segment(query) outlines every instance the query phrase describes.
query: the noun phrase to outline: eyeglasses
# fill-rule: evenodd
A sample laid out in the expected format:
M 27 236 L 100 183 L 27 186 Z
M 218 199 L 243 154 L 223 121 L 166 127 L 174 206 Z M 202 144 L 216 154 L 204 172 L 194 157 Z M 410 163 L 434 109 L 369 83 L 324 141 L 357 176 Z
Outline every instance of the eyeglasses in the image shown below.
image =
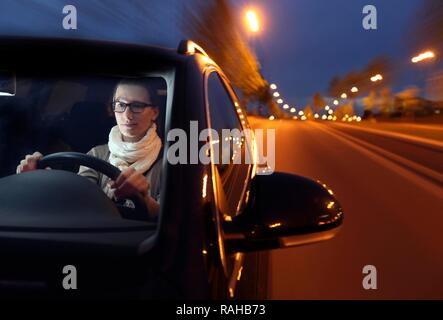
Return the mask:
M 149 104 L 141 102 L 137 102 L 125 103 L 121 101 L 113 101 L 112 106 L 114 112 L 121 113 L 125 112 L 126 108 L 129 107 L 130 111 L 133 113 L 139 113 L 143 112 L 144 109 L 148 107 L 154 107 L 154 105 Z

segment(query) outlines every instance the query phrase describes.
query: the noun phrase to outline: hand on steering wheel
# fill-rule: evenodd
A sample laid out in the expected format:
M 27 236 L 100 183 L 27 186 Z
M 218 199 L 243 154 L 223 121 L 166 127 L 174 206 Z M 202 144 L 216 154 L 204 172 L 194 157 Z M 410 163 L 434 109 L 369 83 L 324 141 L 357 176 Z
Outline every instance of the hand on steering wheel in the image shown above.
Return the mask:
M 103 160 L 86 154 L 75 152 L 59 152 L 61 153 L 56 153 L 45 156 L 37 161 L 37 168 L 42 169 L 59 164 L 64 165 L 80 165 L 88 167 L 107 176 L 112 180 L 116 181 L 119 176 L 120 176 L 121 172 L 118 168 Z M 127 197 L 134 203 L 134 217 L 139 218 L 146 217 L 147 221 L 149 217 L 149 213 L 143 195 L 139 192 Z

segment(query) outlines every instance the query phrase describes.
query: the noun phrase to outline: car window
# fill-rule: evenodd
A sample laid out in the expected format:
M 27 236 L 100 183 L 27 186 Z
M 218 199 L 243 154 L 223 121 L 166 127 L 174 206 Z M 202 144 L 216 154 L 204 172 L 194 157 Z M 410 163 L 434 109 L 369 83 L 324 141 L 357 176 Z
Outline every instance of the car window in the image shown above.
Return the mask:
M 222 213 L 231 216 L 235 215 L 241 210 L 243 203 L 243 198 L 248 180 L 250 165 L 245 161 L 246 145 L 244 137 L 237 135 L 237 132 L 241 133 L 243 129 L 241 122 L 237 113 L 234 98 L 229 91 L 221 77 L 215 71 L 209 74 L 207 82 L 207 94 L 209 106 L 209 112 L 211 128 L 216 130 L 218 134 L 218 140 L 213 141 L 214 147 L 219 149 L 219 161 L 215 163 L 217 180 L 220 187 L 219 198 L 219 206 Z M 223 129 L 231 130 L 232 134 L 223 136 Z M 228 142 L 228 146 L 222 144 Z M 228 159 L 229 161 L 222 161 Z
M 157 120 L 157 130 L 161 140 L 165 138 L 164 129 L 167 97 L 169 93 L 166 80 L 161 76 L 150 76 L 146 74 L 128 75 L 98 74 L 72 75 L 66 74 L 54 75 L 30 74 L 16 73 L 15 78 L 15 93 L 0 92 L 0 178 L 15 174 L 17 167 L 27 154 L 31 154 L 38 151 L 45 155 L 60 152 L 75 152 L 86 153 L 96 146 L 107 145 L 111 129 L 117 125 L 111 105 L 115 88 L 118 82 L 124 79 L 142 78 L 151 88 L 150 92 L 152 103 L 159 107 L 160 114 Z M 59 168 L 77 173 L 79 169 L 78 164 Z M 158 192 L 156 200 L 160 201 Z

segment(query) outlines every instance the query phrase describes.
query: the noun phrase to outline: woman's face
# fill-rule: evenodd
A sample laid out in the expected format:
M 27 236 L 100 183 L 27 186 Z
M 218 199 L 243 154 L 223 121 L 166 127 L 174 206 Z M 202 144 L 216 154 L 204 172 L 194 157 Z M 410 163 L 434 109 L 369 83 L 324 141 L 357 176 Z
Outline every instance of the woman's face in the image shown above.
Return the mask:
M 123 136 L 123 141 L 136 142 L 142 139 L 152 124 L 156 119 L 159 112 L 157 107 L 145 107 L 141 113 L 133 113 L 128 106 L 123 113 L 114 112 L 117 124 Z M 117 87 L 114 97 L 114 101 L 119 101 L 125 103 L 139 102 L 147 104 L 152 104 L 148 90 L 138 85 L 124 84 Z

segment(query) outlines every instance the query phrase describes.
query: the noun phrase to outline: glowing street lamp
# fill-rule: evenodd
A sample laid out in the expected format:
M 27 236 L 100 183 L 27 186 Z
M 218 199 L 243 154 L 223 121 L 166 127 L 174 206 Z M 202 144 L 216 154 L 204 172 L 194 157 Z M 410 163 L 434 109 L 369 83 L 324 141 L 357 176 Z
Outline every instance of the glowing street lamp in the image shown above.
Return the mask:
M 355 86 L 351 88 L 351 92 L 355 93 L 359 91 L 357 87 L 355 87 Z
M 276 83 L 275 85 L 274 83 L 270 85 L 270 87 L 272 90 L 276 90 L 277 88 Z
M 275 97 L 279 97 L 280 96 L 279 92 L 274 92 L 273 95 Z
M 248 10 L 245 15 L 247 24 L 248 26 L 250 31 L 254 33 L 258 32 L 260 29 L 259 25 L 259 21 L 258 16 L 255 10 Z
M 283 102 L 283 98 L 282 100 L 281 98 L 277 100 L 278 105 L 279 104 L 282 104 Z
M 327 105 L 325 107 L 326 112 L 327 111 L 331 108 Z
M 288 104 L 284 104 L 283 107 L 284 109 L 288 109 L 289 107 L 289 105 Z
M 422 53 L 417 56 L 416 56 L 411 59 L 412 63 L 417 63 L 427 59 L 431 59 L 435 57 L 435 54 L 431 51 L 427 51 L 423 53 Z
M 378 74 L 376 75 L 375 75 L 369 79 L 373 82 L 375 82 L 383 80 L 383 79 L 382 75 Z
M 337 106 L 339 103 L 339 101 L 338 100 L 334 100 L 333 104 Z
M 342 93 L 341 97 L 342 99 L 346 99 L 347 98 L 347 94 L 346 93 Z
M 291 108 L 290 111 L 291 113 L 295 113 L 296 111 L 296 109 L 295 108 Z

